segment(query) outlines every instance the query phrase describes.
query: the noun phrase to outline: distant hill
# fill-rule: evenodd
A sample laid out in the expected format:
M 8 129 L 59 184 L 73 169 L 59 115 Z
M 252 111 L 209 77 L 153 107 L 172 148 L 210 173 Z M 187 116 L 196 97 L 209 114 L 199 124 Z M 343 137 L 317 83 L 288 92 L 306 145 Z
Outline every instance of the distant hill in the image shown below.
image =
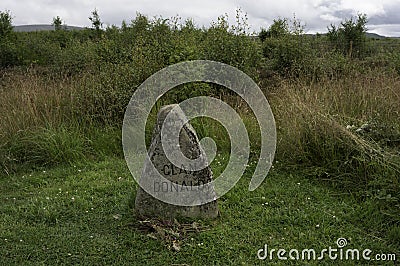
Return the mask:
M 374 33 L 367 32 L 366 35 L 367 38 L 380 39 L 388 38 L 389 37 L 384 36 Z M 317 34 L 304 34 L 310 36 L 314 36 Z M 326 33 L 322 33 L 321 35 L 326 35 Z
M 383 39 L 388 37 L 386 37 L 375 33 L 371 33 L 367 32 L 366 35 L 367 38 L 379 39 Z
M 19 32 L 25 32 L 44 31 L 49 31 L 54 30 L 54 26 L 53 25 L 45 24 L 39 24 L 35 25 L 24 25 L 14 26 L 14 31 Z M 366 35 L 367 38 L 380 39 L 389 38 L 375 33 L 371 33 L 367 32 Z M 84 27 L 63 25 L 64 28 L 65 26 L 66 30 L 81 30 L 85 29 Z M 311 36 L 315 36 L 315 34 L 306 34 L 304 35 Z M 258 38 L 258 36 L 253 36 L 253 38 Z M 324 33 L 320 35 L 324 35 L 327 33 Z M 393 38 L 397 38 L 399 37 L 395 37 Z
M 388 37 L 374 33 L 367 32 L 365 36 L 368 38 L 373 39 L 383 39 L 390 38 L 388 39 L 396 38 L 400 38 L 400 37 Z M 326 33 L 305 33 L 304 36 L 314 37 L 318 35 L 322 36 L 326 36 L 328 34 Z M 254 39 L 258 39 L 259 38 L 258 35 L 254 35 L 250 37 Z
M 49 31 L 54 30 L 54 26 L 52 25 L 44 24 L 40 24 L 38 25 L 23 25 L 15 26 L 13 27 L 14 31 L 19 32 L 24 32 L 43 31 Z M 66 25 L 62 27 L 65 27 L 67 31 L 68 30 L 81 30 L 85 29 L 83 27 L 71 26 Z

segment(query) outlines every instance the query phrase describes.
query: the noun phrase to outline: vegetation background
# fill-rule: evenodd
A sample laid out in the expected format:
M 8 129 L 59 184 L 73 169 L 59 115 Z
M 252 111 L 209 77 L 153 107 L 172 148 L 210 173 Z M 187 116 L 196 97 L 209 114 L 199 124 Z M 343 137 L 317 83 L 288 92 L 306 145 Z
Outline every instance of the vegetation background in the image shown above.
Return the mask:
M 179 17 L 169 18 L 149 18 L 138 13 L 130 22 L 123 21 L 121 27 L 111 26 L 104 28 L 97 10 L 89 16 L 93 27 L 81 30 L 66 30 L 60 17 L 53 18 L 54 31 L 13 32 L 12 17 L 9 11 L 0 12 L 0 179 L 2 184 L 23 182 L 18 178 L 22 175 L 85 164 L 90 165 L 123 158 L 121 143 L 121 127 L 125 109 L 134 91 L 144 80 L 157 71 L 169 65 L 188 60 L 204 59 L 222 62 L 238 68 L 254 79 L 260 86 L 268 99 L 276 119 L 278 138 L 276 163 L 282 173 L 298 173 L 303 177 L 350 196 L 358 204 L 367 201 L 373 203 L 362 219 L 375 219 L 373 234 L 399 251 L 400 234 L 400 40 L 395 38 L 373 39 L 366 36 L 368 18 L 362 14 L 344 21 L 339 25 L 329 25 L 327 34 L 306 35 L 302 22 L 296 19 L 277 18 L 269 29 L 263 29 L 256 35 L 249 30 L 246 14 L 238 10 L 235 26 L 229 24 L 226 16 L 221 16 L 207 28 L 198 28 L 193 20 L 182 21 Z M 148 140 L 157 110 L 160 106 L 198 95 L 206 95 L 220 98 L 232 105 L 244 120 L 252 140 L 252 160 L 256 160 L 260 145 L 258 125 L 247 105 L 235 94 L 214 84 L 190 83 L 176 88 L 160 99 L 148 124 Z M 192 122 L 201 137 L 212 136 L 218 144 L 218 154 L 222 157 L 228 153 L 230 144 L 226 134 L 219 125 L 208 119 L 197 119 Z M 213 165 L 215 173 L 225 166 L 223 161 Z M 4 185 L 0 190 L 7 195 L 11 193 L 11 188 Z

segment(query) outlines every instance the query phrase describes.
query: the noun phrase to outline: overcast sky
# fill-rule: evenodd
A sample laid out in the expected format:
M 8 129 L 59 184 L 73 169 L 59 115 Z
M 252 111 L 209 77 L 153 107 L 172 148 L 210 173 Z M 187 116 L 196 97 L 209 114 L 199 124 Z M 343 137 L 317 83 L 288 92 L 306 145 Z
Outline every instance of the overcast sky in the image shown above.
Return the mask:
M 13 25 L 36 24 L 50 24 L 53 17 L 59 15 L 66 24 L 78 26 L 91 26 L 88 18 L 93 10 L 97 7 L 101 20 L 107 25 L 121 25 L 122 20 L 130 21 L 139 12 L 150 17 L 159 16 L 166 18 L 178 15 L 183 18 L 192 18 L 198 26 L 208 26 L 212 21 L 216 21 L 218 16 L 227 13 L 230 21 L 234 21 L 236 9 L 240 7 L 248 16 L 248 21 L 253 31 L 259 31 L 260 27 L 268 28 L 274 18 L 282 17 L 293 18 L 293 14 L 304 23 L 306 32 L 313 33 L 327 31 L 327 26 L 332 23 L 336 24 L 345 19 L 355 15 L 359 12 L 366 13 L 369 19 L 368 27 L 370 32 L 374 32 L 386 36 L 400 36 L 400 0 L 286 0 L 194 0 L 190 1 L 178 0 L 163 1 L 147 0 L 114 0 L 110 1 L 102 0 L 7 0 L 0 0 L 0 11 L 9 10 L 13 17 Z

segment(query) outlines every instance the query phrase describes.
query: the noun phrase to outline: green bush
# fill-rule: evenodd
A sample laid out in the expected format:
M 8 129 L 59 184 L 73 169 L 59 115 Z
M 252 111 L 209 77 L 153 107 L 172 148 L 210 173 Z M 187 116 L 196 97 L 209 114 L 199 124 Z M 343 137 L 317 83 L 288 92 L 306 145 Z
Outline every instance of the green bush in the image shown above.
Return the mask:
M 358 18 L 353 18 L 353 17 L 342 22 L 340 26 L 331 25 L 328 29 L 327 37 L 331 42 L 334 47 L 340 52 L 350 57 L 355 57 L 360 58 L 365 56 L 366 52 L 366 32 L 367 16 L 364 14 L 358 14 Z
M 273 20 L 273 24 L 270 26 L 268 30 L 267 30 L 263 28 L 258 35 L 261 41 L 263 42 L 269 38 L 281 38 L 291 33 L 289 28 L 288 19 L 286 18 L 278 18 L 280 19 L 275 19 Z
M 263 53 L 265 57 L 269 61 L 271 68 L 279 73 L 284 76 L 288 76 L 293 75 L 298 76 L 304 71 L 305 61 L 310 54 L 310 51 L 300 36 L 291 36 L 289 35 L 285 37 L 277 39 L 275 38 L 266 39 L 263 44 Z
M 5 68 L 17 65 L 21 64 L 20 63 L 20 57 L 17 49 L 14 44 L 10 40 L 6 39 L 3 39 L 0 43 L 0 66 L 1 68 Z
M 240 9 L 238 12 L 238 18 L 237 25 L 230 27 L 227 16 L 220 16 L 217 22 L 214 22 L 209 29 L 207 29 L 205 33 L 203 46 L 205 59 L 212 60 L 228 64 L 238 68 L 254 79 L 258 79 L 257 71 L 261 64 L 262 60 L 262 54 L 258 43 L 251 38 L 250 38 L 247 27 L 248 27 L 246 17 L 242 21 L 240 18 Z
M 82 73 L 83 72 L 89 72 L 95 69 L 95 67 L 98 63 L 98 56 L 96 52 L 96 44 L 91 41 L 87 41 L 82 43 L 77 40 L 71 39 L 67 45 L 64 49 L 60 49 L 57 55 L 50 66 L 55 72 L 63 76 L 67 75 L 68 76 Z
M 12 33 L 12 16 L 9 11 L 0 11 L 0 41 L 1 39 L 9 37 Z

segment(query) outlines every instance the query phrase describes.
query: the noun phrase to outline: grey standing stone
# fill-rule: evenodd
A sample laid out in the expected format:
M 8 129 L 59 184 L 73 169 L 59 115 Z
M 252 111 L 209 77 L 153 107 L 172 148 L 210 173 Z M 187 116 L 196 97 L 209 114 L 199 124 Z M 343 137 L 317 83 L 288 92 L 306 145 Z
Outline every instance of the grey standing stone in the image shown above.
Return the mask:
M 184 186 L 195 186 L 211 182 L 213 174 L 209 166 L 197 171 L 189 171 L 173 164 L 169 161 L 164 152 L 161 141 L 161 128 L 164 121 L 167 116 L 177 105 L 169 105 L 162 108 L 158 113 L 157 122 L 153 132 L 152 141 L 148 153 L 150 160 L 147 164 L 152 164 L 162 176 L 174 183 Z M 135 210 L 138 215 L 142 217 L 169 219 L 182 217 L 195 218 L 214 218 L 218 216 L 219 212 L 216 200 L 201 205 L 191 206 L 179 206 L 166 203 L 157 199 L 139 187 L 137 192 L 135 204 Z M 198 138 L 194 129 L 189 123 L 185 123 L 179 134 L 179 145 L 182 153 L 189 159 L 193 160 L 201 156 L 205 156 L 204 151 L 200 145 Z M 145 178 L 145 182 L 151 182 L 152 177 L 146 169 L 150 166 L 145 163 L 143 173 L 140 181 Z M 174 111 L 178 110 L 178 114 L 173 117 L 177 119 L 187 119 L 179 107 Z M 216 194 L 213 189 L 207 193 Z M 158 187 L 156 188 L 162 192 L 163 188 Z

